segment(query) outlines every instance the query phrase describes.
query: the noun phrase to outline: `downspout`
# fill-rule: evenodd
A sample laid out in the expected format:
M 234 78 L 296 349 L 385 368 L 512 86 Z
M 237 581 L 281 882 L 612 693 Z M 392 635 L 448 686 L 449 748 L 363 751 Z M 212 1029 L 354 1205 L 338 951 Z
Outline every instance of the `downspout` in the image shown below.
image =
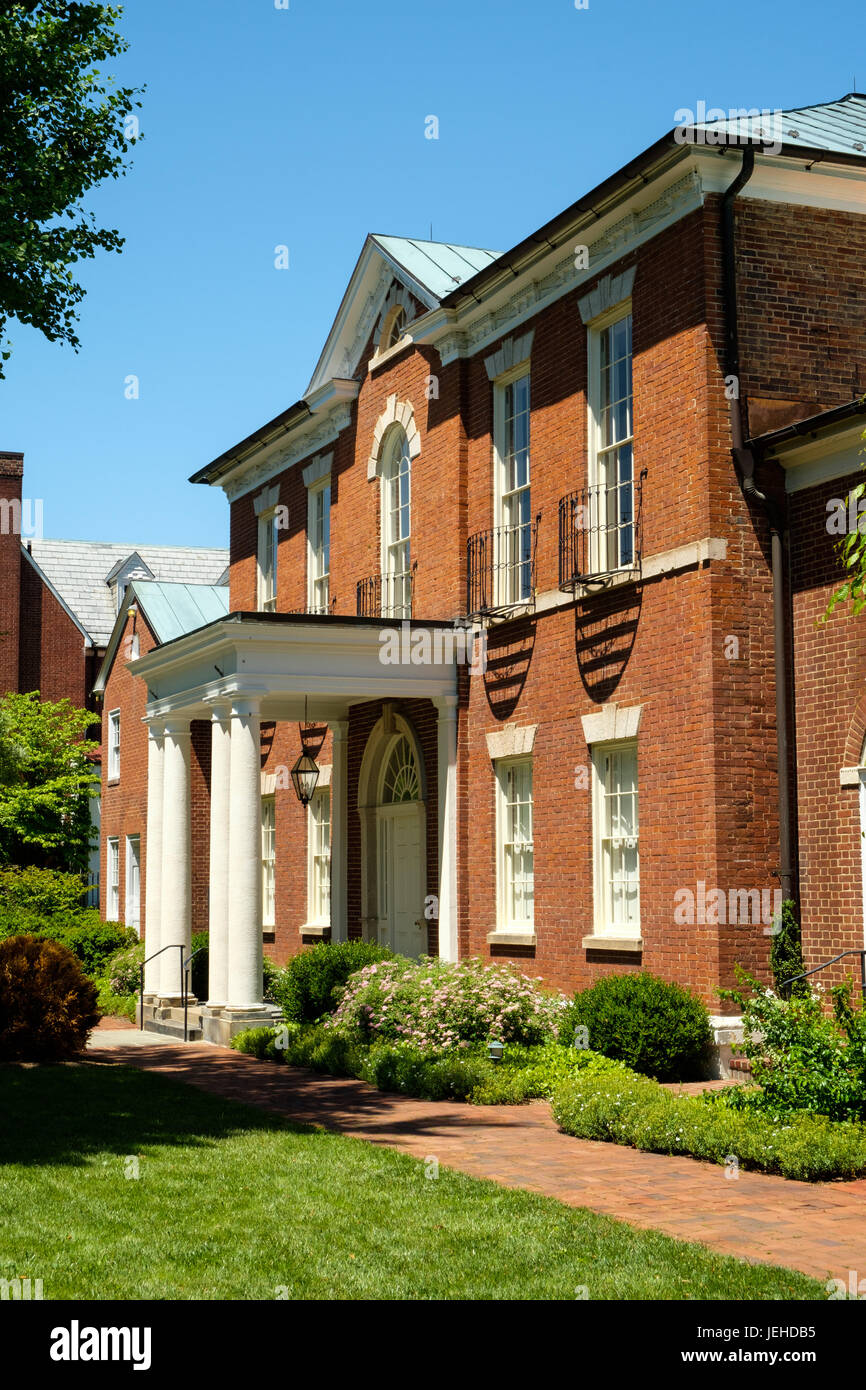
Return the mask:
M 723 292 L 726 334 L 726 378 L 735 378 L 734 390 L 728 392 L 733 457 L 745 499 L 759 504 L 767 517 L 770 529 L 773 600 L 774 667 L 775 676 L 778 770 L 778 805 L 780 852 L 780 881 L 783 901 L 794 898 L 790 772 L 790 730 L 788 708 L 788 675 L 784 551 L 786 526 L 782 511 L 774 501 L 758 489 L 755 482 L 755 456 L 745 440 L 740 384 L 739 342 L 736 283 L 734 201 L 754 171 L 755 147 L 745 146 L 740 170 L 723 195 L 722 210 Z

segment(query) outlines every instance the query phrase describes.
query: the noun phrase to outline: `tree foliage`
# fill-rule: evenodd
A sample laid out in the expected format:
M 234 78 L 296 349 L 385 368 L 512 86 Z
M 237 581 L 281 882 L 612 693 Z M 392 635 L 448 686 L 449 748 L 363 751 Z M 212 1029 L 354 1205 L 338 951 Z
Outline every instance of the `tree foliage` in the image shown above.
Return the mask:
M 119 251 L 124 241 L 116 231 L 98 227 L 94 214 L 83 207 L 82 197 L 102 181 L 125 173 L 124 158 L 137 136 L 137 119 L 132 112 L 140 89 L 119 86 L 97 66 L 122 54 L 128 46 L 115 27 L 122 10 L 113 6 L 53 0 L 0 0 L 0 319 L 0 369 L 10 354 L 5 332 L 9 317 L 38 328 L 50 341 L 62 340 L 78 350 L 76 307 L 86 293 L 70 268 L 99 249 Z
M 89 755 L 99 746 L 85 737 L 95 718 L 90 711 L 75 708 L 68 699 L 53 703 L 41 700 L 39 692 L 24 694 L 10 692 L 0 700 L 0 864 L 37 865 L 79 874 L 86 871 L 92 835 L 89 801 L 100 780 Z
M 836 543 L 836 549 L 847 576 L 842 584 L 832 595 L 821 620 L 825 623 L 838 604 L 851 601 L 853 615 L 858 615 L 866 606 L 866 516 L 860 502 L 866 492 L 866 483 L 860 482 L 851 490 L 846 501 L 847 527 Z M 866 430 L 861 437 L 866 443 Z

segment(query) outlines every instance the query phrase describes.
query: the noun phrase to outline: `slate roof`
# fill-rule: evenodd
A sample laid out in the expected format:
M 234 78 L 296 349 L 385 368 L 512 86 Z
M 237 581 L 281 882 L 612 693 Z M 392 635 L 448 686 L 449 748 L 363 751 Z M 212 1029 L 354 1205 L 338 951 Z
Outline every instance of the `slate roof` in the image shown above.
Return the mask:
M 229 559 L 228 549 L 197 548 L 65 540 L 34 539 L 28 542 L 33 559 L 96 646 L 107 647 L 117 615 L 114 592 L 107 582 L 107 575 L 133 555 L 140 557 L 156 582 L 214 586 L 224 578 Z

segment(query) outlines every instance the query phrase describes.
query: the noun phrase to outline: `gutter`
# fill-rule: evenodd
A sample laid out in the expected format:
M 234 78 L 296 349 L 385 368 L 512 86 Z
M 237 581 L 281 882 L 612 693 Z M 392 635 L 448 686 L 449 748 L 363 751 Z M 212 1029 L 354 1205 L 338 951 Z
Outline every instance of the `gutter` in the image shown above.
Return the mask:
M 790 758 L 791 740 L 788 700 L 790 666 L 787 650 L 787 631 L 785 607 L 785 552 L 788 537 L 786 521 L 781 508 L 757 487 L 755 479 L 755 454 L 745 435 L 741 394 L 739 387 L 740 370 L 735 251 L 735 199 L 754 172 L 755 148 L 747 145 L 744 149 L 740 171 L 723 194 L 721 224 L 723 260 L 723 295 L 725 318 L 725 376 L 736 378 L 736 390 L 729 403 L 733 457 L 744 497 L 760 506 L 768 520 L 770 529 L 773 608 L 774 668 L 776 695 L 779 839 L 780 845 L 780 882 L 783 901 L 795 898 L 792 841 Z

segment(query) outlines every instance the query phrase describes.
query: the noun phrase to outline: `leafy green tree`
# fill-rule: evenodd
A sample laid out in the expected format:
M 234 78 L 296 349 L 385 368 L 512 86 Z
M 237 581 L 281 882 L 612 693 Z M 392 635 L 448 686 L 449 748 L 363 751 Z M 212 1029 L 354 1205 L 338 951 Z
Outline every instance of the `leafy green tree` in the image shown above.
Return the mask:
M 86 293 L 69 267 L 102 249 L 119 251 L 124 241 L 116 231 L 98 227 L 94 216 L 82 205 L 83 196 L 102 181 L 125 173 L 124 157 L 137 136 L 136 98 L 141 89 L 114 86 L 114 79 L 103 75 L 98 65 L 123 53 L 129 47 L 114 27 L 122 12 L 118 7 L 61 0 L 0 0 L 0 325 L 0 367 L 10 355 L 5 332 L 9 317 L 38 328 L 50 341 L 64 341 L 78 350 L 76 307 Z
M 74 707 L 68 699 L 54 703 L 41 700 L 39 691 L 26 694 L 7 693 L 0 702 L 0 864 L 33 865 L 84 874 L 93 835 L 89 801 L 100 779 L 90 756 L 99 745 L 85 737 L 95 721 L 92 712 Z

